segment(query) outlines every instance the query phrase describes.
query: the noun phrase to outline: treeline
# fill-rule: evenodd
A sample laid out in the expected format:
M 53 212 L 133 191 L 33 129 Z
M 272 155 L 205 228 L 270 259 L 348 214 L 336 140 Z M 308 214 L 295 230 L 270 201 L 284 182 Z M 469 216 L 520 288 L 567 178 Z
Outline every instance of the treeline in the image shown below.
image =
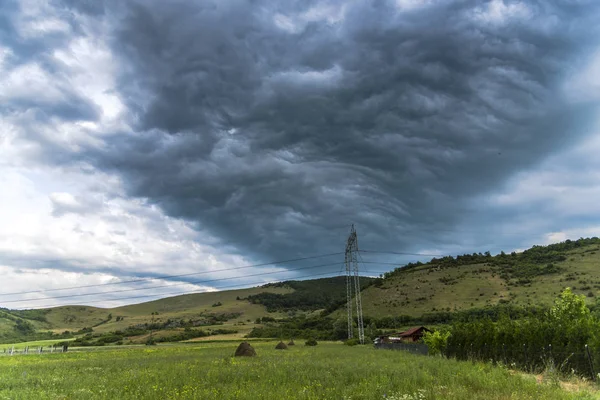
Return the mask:
M 69 339 L 75 336 L 71 333 L 56 333 L 49 331 L 29 332 L 25 334 L 16 331 L 14 332 L 8 332 L 0 334 L 0 343 L 18 343 L 23 342 L 43 340 L 60 339 Z
M 484 319 L 494 322 L 503 319 L 516 320 L 526 318 L 534 319 L 544 315 L 548 311 L 548 307 L 538 306 L 518 306 L 507 304 L 501 304 L 483 308 L 455 311 L 428 313 L 418 317 L 403 315 L 388 317 L 376 318 L 365 316 L 363 320 L 366 335 L 369 339 L 373 339 L 387 331 L 409 326 L 440 324 L 448 324 L 483 320 Z M 347 322 L 345 318 L 335 320 L 325 315 L 318 316 L 308 318 L 302 315 L 297 317 L 277 319 L 270 317 L 258 318 L 255 323 L 262 323 L 263 327 L 254 328 L 247 337 L 285 338 L 289 337 L 314 338 L 320 340 L 342 340 L 347 338 Z
M 255 328 L 246 336 L 250 338 L 303 338 L 307 339 L 312 338 L 318 340 L 340 340 L 347 339 L 347 321 L 344 317 L 337 320 L 327 317 L 309 317 L 301 316 L 299 317 L 274 320 L 262 318 L 264 326 Z M 368 341 L 384 333 L 376 327 L 373 321 L 365 319 L 365 335 Z M 356 327 L 356 319 L 354 322 Z
M 73 337 L 72 333 L 67 331 L 59 334 L 49 331 L 37 331 L 36 327 L 28 320 L 19 317 L 11 312 L 9 313 L 4 309 L 0 311 L 0 318 L 10 321 L 14 324 L 11 330 L 7 330 L 1 333 L 0 334 L 0 343 L 14 343 L 38 340 L 61 339 L 65 339 Z M 42 317 L 37 314 L 38 319 Z
M 41 322 L 47 322 L 46 316 L 50 310 L 48 309 L 42 309 L 20 310 L 12 310 L 4 308 L 0 308 L 0 316 L 7 318 L 7 316 L 11 316 L 15 318 L 19 318 L 29 320 L 33 320 Z
M 480 320 L 486 318 L 492 321 L 496 321 L 504 317 L 511 319 L 518 319 L 528 317 L 536 317 L 545 313 L 549 307 L 539 306 L 523 306 L 507 304 L 490 305 L 483 308 L 473 308 L 465 310 L 429 312 L 419 316 L 397 315 L 399 316 L 376 318 L 364 317 L 366 323 L 374 323 L 378 328 L 389 329 L 393 329 L 400 326 L 413 325 L 442 324 L 449 324 L 455 322 L 464 322 Z
M 201 318 L 193 319 L 177 319 L 169 318 L 164 321 L 147 322 L 135 325 L 127 329 L 157 330 L 177 328 L 189 328 L 203 326 L 223 325 L 227 321 L 240 317 L 243 314 L 240 312 L 225 312 L 227 313 L 201 314 Z
M 455 257 L 449 256 L 438 258 L 433 258 L 426 264 L 421 262 L 411 263 L 383 274 L 384 279 L 399 275 L 404 271 L 414 269 L 426 265 L 437 268 L 450 268 L 464 265 L 483 264 L 500 267 L 503 278 L 510 279 L 531 278 L 535 276 L 559 272 L 560 268 L 553 264 L 567 260 L 567 252 L 591 245 L 600 245 L 600 238 L 595 237 L 591 238 L 581 238 L 574 241 L 570 240 L 545 246 L 535 246 L 520 253 L 513 252 L 509 254 L 503 252 L 493 257 L 490 252 L 459 255 Z
M 446 356 L 462 359 L 478 358 L 476 359 L 499 361 L 517 366 L 529 370 L 539 371 L 550 367 L 565 372 L 573 370 L 581 374 L 589 375 L 593 373 L 592 362 L 596 371 L 600 365 L 600 321 L 586 305 L 584 296 L 574 294 L 568 287 L 561 294 L 553 306 L 545 312 L 513 320 L 503 313 L 495 322 L 490 316 L 467 322 L 456 322 L 452 324 L 445 351 Z
M 127 329 L 104 333 L 89 333 L 70 342 L 64 342 L 71 346 L 103 346 L 111 344 L 118 345 L 124 344 L 126 340 L 132 337 L 151 334 L 152 330 L 136 327 L 128 327 Z M 237 330 L 221 329 L 210 330 L 194 329 L 188 327 L 183 330 L 167 335 L 162 334 L 147 338 L 146 344 L 152 344 L 162 342 L 176 342 L 201 337 L 205 337 L 224 334 L 230 334 L 237 333 Z
M 308 311 L 312 311 L 324 309 L 330 312 L 338 308 L 346 302 L 346 277 L 334 277 L 307 281 L 287 281 L 265 285 L 264 287 L 288 287 L 295 290 L 292 293 L 280 294 L 264 292 L 249 296 L 245 299 L 254 304 L 260 304 L 266 307 L 268 312 L 287 311 L 293 310 Z M 361 282 L 362 290 L 374 282 L 374 278 L 362 277 Z
M 204 331 L 206 330 L 186 328 L 185 330 L 175 334 L 153 338 L 149 339 L 145 344 L 149 344 L 163 342 L 177 342 L 201 337 L 205 337 L 219 335 L 230 334 L 234 334 L 238 332 L 237 330 L 221 329 L 212 330 Z

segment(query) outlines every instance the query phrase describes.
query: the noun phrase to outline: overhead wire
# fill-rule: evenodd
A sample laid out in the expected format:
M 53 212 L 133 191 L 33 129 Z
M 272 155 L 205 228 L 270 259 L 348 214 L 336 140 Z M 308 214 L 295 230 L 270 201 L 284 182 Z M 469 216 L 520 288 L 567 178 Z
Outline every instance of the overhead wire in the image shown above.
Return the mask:
M 361 252 L 370 253 L 384 254 L 393 255 L 405 255 L 414 256 L 433 257 L 444 257 L 447 255 L 433 254 L 413 253 L 403 252 L 389 251 L 367 250 L 360 250 Z
M 257 276 L 271 275 L 276 274 L 310 269 L 327 267 L 337 265 L 342 262 L 338 262 L 291 269 L 273 272 L 266 272 L 230 277 L 210 279 L 209 280 L 195 281 L 170 285 L 160 285 L 141 288 L 135 288 L 97 292 L 70 295 L 56 296 L 33 299 L 26 299 L 2 301 L 3 304 L 40 301 L 54 299 L 72 298 L 99 295 L 128 292 L 161 288 L 188 285 L 195 285 L 215 282 L 220 281 L 240 279 Z
M 136 299 L 153 297 L 157 297 L 156 301 L 165 298 L 160 296 L 166 295 L 171 296 L 179 296 L 195 294 L 210 293 L 212 292 L 206 290 L 204 291 L 194 291 L 182 292 L 164 293 L 148 295 L 123 297 L 89 301 L 85 305 L 91 304 L 104 303 L 114 301 Z M 321 273 L 302 276 L 291 277 L 286 279 L 273 282 L 253 282 L 241 284 L 223 286 L 218 289 L 243 288 L 251 289 L 256 287 L 248 287 L 248 285 L 265 285 L 271 283 L 278 283 L 292 280 L 296 280 L 321 276 L 335 274 L 335 272 L 324 272 L 326 273 Z M 53 305 L 38 305 L 37 308 L 49 308 L 67 306 L 71 306 L 73 305 L 61 304 L 57 304 Z M 123 306 L 112 307 L 114 308 L 125 307 Z M 335 275 L 331 277 L 336 277 L 340 275 Z M 216 292 L 224 291 L 222 290 L 217 290 Z M 125 306 L 133 305 L 135 304 L 128 304 Z M 47 301 L 49 298 L 45 298 Z
M 344 254 L 344 251 L 324 254 L 271 262 L 248 265 L 236 267 L 182 274 L 150 277 L 114 282 L 66 287 L 61 288 L 16 292 L 0 293 L 0 296 L 8 296 L 54 292 L 58 291 L 110 286 L 131 283 L 135 283 L 184 277 L 210 273 L 225 272 L 251 268 L 295 262 Z M 248 277 L 268 275 L 336 265 L 342 264 L 340 275 L 343 268 L 343 262 L 336 262 L 313 266 L 289 269 L 280 271 L 259 273 L 240 276 L 195 281 L 183 282 L 175 284 L 169 284 L 150 286 L 139 288 L 132 288 L 89 293 L 55 296 L 33 299 L 23 299 L 2 301 L 2 304 L 44 301 L 45 300 L 73 298 L 129 292 L 163 288 L 188 285 L 195 285 L 228 280 L 242 279 Z M 361 252 L 379 254 L 407 255 L 416 256 L 443 257 L 441 255 L 388 251 L 370 250 L 361 250 Z M 404 266 L 397 263 L 368 261 L 365 261 L 359 251 L 362 264 L 373 264 L 390 265 L 400 267 Z M 128 297 L 120 299 L 144 298 L 157 296 L 157 294 L 149 295 Z M 365 272 L 378 273 L 383 273 L 388 271 L 375 271 L 365 270 Z M 176 293 L 162 293 L 158 295 L 172 294 Z M 234 285 L 235 288 L 240 285 Z
M 123 297 L 89 301 L 85 305 L 91 304 L 104 303 L 114 301 L 136 299 L 154 297 L 159 297 L 155 300 L 163 299 L 166 297 L 160 297 L 166 295 L 175 297 L 176 296 L 220 292 L 225 291 L 221 289 L 243 288 L 252 289 L 261 287 L 252 286 L 248 287 L 248 285 L 262 285 L 262 286 L 273 283 L 279 283 L 294 280 L 319 277 L 326 275 L 335 274 L 334 272 L 327 272 L 323 273 L 313 274 L 308 275 L 292 277 L 289 279 L 266 283 L 263 281 L 232 285 L 221 286 L 218 291 L 200 291 L 182 292 L 164 293 L 149 295 Z M 73 306 L 75 305 L 59 304 L 54 304 L 50 305 L 38 305 L 37 308 L 50 308 L 66 306 Z M 365 273 L 382 273 L 387 271 L 380 271 L 364 270 Z M 113 308 L 118 308 L 138 304 L 134 303 L 122 306 L 112 307 Z M 332 278 L 336 277 L 340 277 L 343 275 L 333 275 Z M 47 301 L 49 298 L 45 298 Z
M 57 291 L 96 287 L 108 286 L 131 283 L 143 282 L 151 280 L 160 280 L 184 277 L 211 273 L 222 272 L 273 265 L 289 263 L 293 262 L 344 254 L 344 252 L 334 252 L 336 253 L 331 253 L 307 257 L 298 258 L 286 260 L 235 267 L 216 270 L 210 270 L 198 272 L 174 275 L 168 275 L 135 279 L 116 282 L 75 286 L 69 287 L 18 292 L 0 293 L 0 296 L 18 295 L 23 294 L 44 293 L 53 291 Z

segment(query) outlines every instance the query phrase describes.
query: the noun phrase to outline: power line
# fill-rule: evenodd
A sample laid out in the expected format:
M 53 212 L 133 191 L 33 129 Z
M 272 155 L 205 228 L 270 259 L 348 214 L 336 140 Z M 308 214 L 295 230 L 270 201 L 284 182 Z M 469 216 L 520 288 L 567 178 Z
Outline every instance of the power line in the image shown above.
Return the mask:
M 187 282 L 170 285 L 158 285 L 140 288 L 135 288 L 97 292 L 79 294 L 47 297 L 43 298 L 12 300 L 2 301 L 2 304 L 25 302 L 32 302 L 53 299 L 73 298 L 98 295 L 129 292 L 155 289 L 169 287 L 169 288 L 179 286 L 200 284 L 228 280 L 243 279 L 241 278 L 283 273 L 291 271 L 297 271 L 318 268 L 331 266 L 340 264 L 343 268 L 344 264 L 341 262 L 336 262 L 334 263 L 330 263 L 284 270 L 285 271 L 268 272 L 252 274 L 248 275 L 213 279 Z M 362 259 L 362 255 L 360 255 L 362 264 L 379 264 L 398 265 L 393 263 L 385 263 L 365 261 Z M 367 272 L 383 273 L 390 271 L 369 271 Z
M 208 291 L 194 291 L 190 292 L 178 292 L 155 294 L 151 295 L 133 296 L 92 301 L 86 303 L 85 305 L 92 304 L 103 303 L 109 301 L 127 300 L 160 296 L 167 295 L 179 296 L 195 294 L 212 293 Z M 269 283 L 275 283 L 284 282 L 288 280 L 293 280 L 335 274 L 334 272 L 327 272 L 325 273 L 313 274 L 304 276 L 294 277 L 291 279 L 282 280 Z M 238 288 L 244 288 L 250 285 L 265 285 L 265 282 L 254 282 L 250 283 L 240 284 L 234 285 L 222 286 L 221 289 Z M 75 305 L 57 304 L 52 305 L 38 305 L 37 308 L 48 308 L 66 306 L 73 306 Z M 135 304 L 129 304 L 124 306 L 112 307 L 114 308 L 125 307 Z M 160 300 L 169 297 L 161 297 L 155 300 Z M 260 288 L 258 287 L 248 287 L 248 289 L 255 288 Z M 336 277 L 340 275 L 335 275 L 331 277 Z M 218 290 L 216 292 L 220 292 L 224 290 Z
M 435 254 L 410 253 L 404 252 L 387 251 L 365 250 L 361 249 L 360 252 L 371 253 L 383 254 L 400 255 L 420 256 L 429 257 L 445 257 L 445 255 Z
M 325 267 L 342 264 L 340 262 L 333 263 L 330 263 L 306 267 L 292 269 L 288 269 L 283 271 L 258 273 L 241 276 L 211 279 L 209 280 L 195 281 L 171 285 L 162 285 L 140 288 L 136 288 L 98 292 L 71 295 L 67 295 L 33 299 L 27 299 L 2 301 L 2 304 L 39 301 L 53 299 L 73 298 L 96 295 L 103 295 L 107 294 L 128 292 L 161 288 L 168 287 L 206 283 L 229 280 L 240 279 L 250 277 L 281 273 Z
M 230 268 L 190 273 L 175 275 L 169 275 L 154 277 L 142 278 L 124 281 L 96 284 L 77 286 L 61 288 L 19 292 L 0 293 L 0 296 L 16 295 L 25 294 L 40 293 L 85 288 L 106 286 L 140 282 L 144 282 L 150 280 L 157 280 L 174 278 L 190 276 L 204 274 L 229 271 L 266 266 L 270 265 L 281 264 L 312 259 L 325 257 L 344 254 L 344 252 L 337 252 L 326 254 L 313 256 L 293 259 L 266 263 L 256 264 Z

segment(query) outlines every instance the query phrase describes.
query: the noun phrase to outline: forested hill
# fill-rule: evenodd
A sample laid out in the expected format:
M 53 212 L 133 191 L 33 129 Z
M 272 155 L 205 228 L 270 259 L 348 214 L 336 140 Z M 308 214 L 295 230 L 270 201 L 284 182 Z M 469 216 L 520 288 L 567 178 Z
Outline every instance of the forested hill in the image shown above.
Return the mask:
M 489 253 L 477 253 L 451 257 L 435 258 L 427 263 L 412 263 L 389 272 L 364 291 L 362 297 L 365 314 L 373 317 L 396 316 L 400 315 L 419 316 L 427 314 L 489 307 L 500 304 L 526 306 L 537 306 L 550 305 L 553 299 L 567 286 L 572 288 L 575 293 L 586 295 L 590 304 L 595 303 L 596 296 L 600 295 L 600 239 L 595 237 L 543 246 L 535 246 L 521 253 L 503 253 L 493 256 Z

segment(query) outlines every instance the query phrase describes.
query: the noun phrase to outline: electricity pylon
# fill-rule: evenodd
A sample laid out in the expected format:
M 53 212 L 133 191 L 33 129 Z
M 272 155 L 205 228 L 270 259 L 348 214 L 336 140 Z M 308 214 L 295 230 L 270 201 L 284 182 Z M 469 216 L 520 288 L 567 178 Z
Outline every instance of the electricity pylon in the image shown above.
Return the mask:
M 357 234 L 353 224 L 352 224 L 350 236 L 348 238 L 346 246 L 345 256 L 347 299 L 348 329 L 348 339 L 354 338 L 353 325 L 353 306 L 352 302 L 353 292 L 356 303 L 356 307 L 358 328 L 358 339 L 361 344 L 364 344 L 364 332 L 362 306 L 358 259 L 358 247 Z

